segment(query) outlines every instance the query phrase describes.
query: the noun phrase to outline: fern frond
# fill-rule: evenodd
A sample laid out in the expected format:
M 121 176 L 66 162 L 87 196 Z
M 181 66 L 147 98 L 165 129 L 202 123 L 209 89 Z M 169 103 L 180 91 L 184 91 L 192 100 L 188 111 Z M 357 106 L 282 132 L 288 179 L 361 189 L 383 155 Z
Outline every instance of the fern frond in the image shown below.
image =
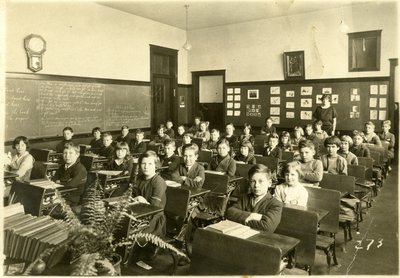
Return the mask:
M 188 257 L 184 253 L 172 245 L 166 242 L 161 238 L 155 235 L 149 233 L 145 233 L 139 232 L 128 236 L 128 238 L 124 241 L 117 244 L 117 246 L 131 245 L 137 241 L 139 239 L 144 239 L 148 242 L 150 242 L 155 245 L 161 248 L 170 250 L 177 254 L 178 255 L 184 257 Z
M 72 270 L 71 275 L 76 276 L 95 276 L 98 274 L 97 270 L 95 266 L 96 262 L 100 257 L 98 253 L 92 253 L 90 254 L 85 254 L 81 255 L 78 259 L 72 266 Z
M 44 259 L 51 255 L 55 249 L 53 246 L 52 248 L 48 248 L 43 251 L 33 262 L 29 264 L 29 265 L 23 274 L 24 276 L 28 276 L 32 275 L 32 270 L 34 266 L 42 260 L 44 261 Z
M 95 266 L 97 270 L 98 274 L 109 276 L 114 276 L 118 275 L 118 274 L 113 265 L 108 259 L 103 259 L 101 260 L 97 260 Z
M 67 203 L 64 198 L 61 194 L 56 188 L 55 190 L 55 194 L 59 203 L 64 214 L 64 221 L 71 227 L 78 227 L 81 225 L 80 221 L 71 208 Z

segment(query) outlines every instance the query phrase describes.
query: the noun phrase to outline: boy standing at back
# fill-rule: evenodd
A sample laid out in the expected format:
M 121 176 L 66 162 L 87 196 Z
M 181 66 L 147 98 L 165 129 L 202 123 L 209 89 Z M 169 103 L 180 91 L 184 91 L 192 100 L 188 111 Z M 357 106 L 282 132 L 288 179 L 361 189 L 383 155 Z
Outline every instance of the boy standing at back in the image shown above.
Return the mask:
M 64 148 L 65 144 L 72 143 L 73 143 L 72 139 L 73 135 L 73 129 L 70 127 L 65 127 L 63 130 L 63 137 L 64 137 L 62 141 L 61 142 L 57 144 L 56 148 L 56 152 L 59 153 L 63 153 Z

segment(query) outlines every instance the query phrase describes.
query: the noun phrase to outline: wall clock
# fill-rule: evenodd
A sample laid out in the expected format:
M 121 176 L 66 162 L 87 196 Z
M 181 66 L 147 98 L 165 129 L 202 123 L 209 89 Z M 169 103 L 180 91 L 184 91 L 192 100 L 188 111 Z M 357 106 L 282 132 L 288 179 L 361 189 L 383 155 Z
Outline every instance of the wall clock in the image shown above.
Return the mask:
M 36 72 L 41 70 L 42 68 L 42 55 L 46 50 L 46 41 L 39 35 L 33 34 L 28 35 L 24 40 L 24 46 L 27 53 L 28 61 L 28 67 L 31 71 Z

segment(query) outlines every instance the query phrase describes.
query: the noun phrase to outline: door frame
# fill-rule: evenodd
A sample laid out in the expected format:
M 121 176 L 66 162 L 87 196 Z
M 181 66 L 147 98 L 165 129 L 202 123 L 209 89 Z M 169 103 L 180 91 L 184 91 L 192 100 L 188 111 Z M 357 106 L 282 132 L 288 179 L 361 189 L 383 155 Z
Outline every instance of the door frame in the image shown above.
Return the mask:
M 226 70 L 224 69 L 220 69 L 222 70 L 218 70 L 196 71 L 192 71 L 192 84 L 193 88 L 192 107 L 192 111 L 199 111 L 199 78 L 203 76 L 222 76 L 223 78 L 223 93 L 222 91 L 223 97 L 223 112 L 222 123 L 224 127 L 225 125 L 225 112 L 226 102 L 225 98 L 226 84 L 226 80 L 225 76 L 226 74 Z M 196 116 L 198 115 L 194 115 L 192 116 Z
M 150 81 L 151 103 L 152 110 L 151 119 L 151 129 L 154 133 L 157 127 L 155 122 L 155 118 L 153 113 L 155 113 L 155 107 L 153 87 L 153 78 L 157 77 L 168 78 L 172 80 L 171 85 L 171 89 L 173 93 L 172 96 L 166 96 L 170 98 L 170 105 L 169 109 L 171 112 L 170 119 L 165 120 L 170 120 L 176 123 L 178 118 L 177 104 L 177 94 L 178 82 L 177 78 L 178 72 L 178 50 L 164 47 L 150 44 Z M 152 59 L 154 54 L 158 54 L 167 55 L 172 57 L 173 65 L 172 65 L 174 70 L 172 75 L 167 75 L 157 74 L 153 73 L 153 66 Z

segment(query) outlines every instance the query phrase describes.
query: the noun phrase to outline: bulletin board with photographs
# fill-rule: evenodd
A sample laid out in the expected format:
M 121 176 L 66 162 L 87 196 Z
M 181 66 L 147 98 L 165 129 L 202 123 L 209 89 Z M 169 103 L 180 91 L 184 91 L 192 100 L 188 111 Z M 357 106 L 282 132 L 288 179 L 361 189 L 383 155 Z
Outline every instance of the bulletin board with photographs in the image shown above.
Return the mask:
M 241 96 L 240 116 L 231 116 L 226 114 L 225 122 L 231 122 L 235 125 L 242 127 L 244 123 L 248 123 L 257 129 L 263 126 L 267 117 L 272 117 L 274 121 L 279 128 L 292 128 L 297 125 L 303 126 L 313 121 L 312 114 L 318 106 L 322 104 L 321 100 L 322 94 L 330 94 L 332 99 L 332 104 L 338 113 L 337 124 L 337 130 L 353 130 L 355 126 L 361 126 L 367 121 L 372 120 L 378 126 L 380 126 L 379 122 L 386 116 L 388 101 L 389 77 L 366 77 L 361 78 L 322 79 L 310 80 L 286 81 L 275 81 L 235 83 L 226 83 L 227 90 L 236 88 L 240 88 Z M 370 101 L 371 97 L 377 100 L 371 105 L 376 105 L 375 109 L 370 108 Z M 373 86 L 371 95 L 371 85 L 377 85 L 377 92 Z M 377 111 L 371 115 L 370 109 Z

